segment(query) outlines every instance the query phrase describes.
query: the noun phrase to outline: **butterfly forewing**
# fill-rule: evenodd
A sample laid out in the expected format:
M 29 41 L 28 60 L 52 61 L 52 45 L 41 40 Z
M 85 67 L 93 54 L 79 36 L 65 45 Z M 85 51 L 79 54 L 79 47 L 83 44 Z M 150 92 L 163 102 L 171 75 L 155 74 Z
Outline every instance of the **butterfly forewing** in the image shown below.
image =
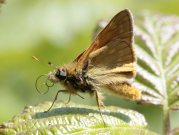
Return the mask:
M 100 32 L 96 38 L 95 42 L 99 43 L 95 46 L 94 45 L 94 50 L 95 50 L 101 47 L 106 45 L 108 43 L 112 41 L 117 39 L 118 40 L 124 40 L 130 44 L 132 40 L 133 34 L 133 24 L 130 12 L 127 10 L 123 10 L 113 17 L 107 26 Z
M 89 56 L 90 60 L 90 64 L 93 66 L 98 67 L 104 67 L 108 69 L 108 70 L 111 69 L 118 68 L 123 66 L 127 66 L 125 64 L 133 63 L 135 59 L 134 56 L 133 51 L 130 44 L 126 43 L 126 41 L 123 41 L 119 39 L 117 39 L 115 40 L 110 42 L 103 47 L 92 52 Z
M 132 18 L 130 13 L 127 9 L 120 12 L 112 18 L 108 25 L 98 34 L 96 38 L 92 44 L 88 49 L 78 56 L 76 60 L 77 62 L 77 68 L 81 69 L 84 65 L 83 65 L 85 61 L 91 59 L 91 64 L 90 62 L 91 67 L 98 67 L 100 66 L 108 68 L 114 68 L 122 66 L 129 63 L 135 62 L 135 57 L 134 52 L 132 47 L 133 37 L 133 25 Z

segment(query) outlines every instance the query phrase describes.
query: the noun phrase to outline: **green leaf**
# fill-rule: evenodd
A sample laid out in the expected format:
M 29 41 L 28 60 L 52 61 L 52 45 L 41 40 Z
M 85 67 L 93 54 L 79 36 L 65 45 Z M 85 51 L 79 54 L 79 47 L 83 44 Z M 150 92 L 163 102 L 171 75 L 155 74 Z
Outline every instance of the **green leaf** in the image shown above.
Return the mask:
M 138 134 L 156 134 L 151 132 L 146 129 L 147 125 L 144 116 L 134 111 L 120 108 L 116 107 L 106 107 L 102 109 L 102 117 L 100 115 L 97 107 L 80 105 L 75 104 L 71 103 L 67 105 L 59 102 L 55 104 L 53 109 L 46 113 L 44 111 L 48 110 L 52 102 L 45 102 L 47 103 L 40 104 L 36 106 L 31 106 L 25 107 L 24 111 L 20 114 L 14 117 L 8 122 L 0 125 L 0 134 L 8 134 L 6 135 L 15 134 L 54 134 L 73 134 L 77 135 L 86 134 L 98 134 L 102 133 L 117 134 L 125 134 L 129 135 Z M 105 126 L 103 122 L 102 118 L 103 117 L 105 124 Z
M 178 105 L 179 101 L 179 24 L 179 17 L 175 16 L 167 16 L 156 14 L 144 13 L 144 14 L 137 16 L 135 30 L 135 36 L 136 52 L 138 60 L 136 82 L 134 85 L 142 91 L 142 96 L 141 103 L 148 103 L 158 105 L 162 105 L 163 109 L 163 133 L 167 135 L 173 132 L 170 128 L 170 110 L 177 110 L 179 109 Z
M 135 43 L 137 56 L 138 58 L 137 75 L 136 79 L 138 88 L 143 91 L 143 99 L 142 97 L 143 102 L 155 104 L 160 105 L 166 105 L 171 108 L 175 107 L 177 102 L 179 101 L 179 39 L 179 18 L 175 16 L 152 15 L 148 13 L 144 14 L 136 18 L 135 33 Z

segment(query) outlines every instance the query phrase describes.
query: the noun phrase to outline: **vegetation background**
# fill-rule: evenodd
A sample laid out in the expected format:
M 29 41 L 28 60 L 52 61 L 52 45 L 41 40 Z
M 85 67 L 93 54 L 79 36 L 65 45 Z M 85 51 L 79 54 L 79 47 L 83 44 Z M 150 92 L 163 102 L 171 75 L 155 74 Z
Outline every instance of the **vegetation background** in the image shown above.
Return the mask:
M 92 0 L 88 1 L 80 0 L 55 0 L 51 1 L 47 0 L 6 0 L 6 3 L 1 7 L 0 18 L 0 83 L 0 123 L 9 120 L 16 114 L 20 113 L 26 105 L 33 105 L 45 101 L 52 101 L 58 89 L 62 88 L 60 85 L 53 88 L 45 95 L 39 95 L 34 86 L 37 76 L 46 73 L 53 69 L 47 66 L 48 61 L 50 61 L 56 66 L 72 61 L 77 55 L 90 45 L 92 38 L 92 34 L 99 20 L 104 19 L 110 19 L 115 14 L 121 10 L 128 8 L 134 13 L 141 13 L 146 10 L 154 13 L 174 14 L 179 15 L 178 4 L 179 6 L 179 0 L 147 0 L 143 1 L 139 0 Z M 160 133 L 162 132 L 162 111 L 160 108 L 150 105 L 146 105 L 142 106 L 130 101 L 123 100 L 110 94 L 106 93 L 105 105 L 113 105 L 125 108 L 131 108 L 145 115 L 146 119 L 149 124 L 149 128 L 154 131 Z M 74 102 L 91 105 L 96 105 L 95 99 L 90 97 L 89 95 L 82 95 L 86 98 L 83 100 L 77 96 L 72 97 L 72 101 Z M 172 127 L 176 127 L 179 126 L 179 114 L 176 112 L 171 114 Z M 43 65 L 31 59 L 32 54 L 36 56 L 45 64 Z M 67 100 L 68 95 L 65 95 L 58 97 L 63 100 Z

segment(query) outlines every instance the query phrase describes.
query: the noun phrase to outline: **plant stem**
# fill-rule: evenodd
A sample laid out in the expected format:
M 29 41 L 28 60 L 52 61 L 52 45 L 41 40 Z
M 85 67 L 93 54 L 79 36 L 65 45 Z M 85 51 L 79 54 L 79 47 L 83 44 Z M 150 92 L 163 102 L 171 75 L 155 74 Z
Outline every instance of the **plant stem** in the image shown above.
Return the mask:
M 170 116 L 169 113 L 170 115 L 169 111 L 170 113 L 169 107 L 164 105 L 163 108 L 163 134 L 166 135 L 170 135 Z

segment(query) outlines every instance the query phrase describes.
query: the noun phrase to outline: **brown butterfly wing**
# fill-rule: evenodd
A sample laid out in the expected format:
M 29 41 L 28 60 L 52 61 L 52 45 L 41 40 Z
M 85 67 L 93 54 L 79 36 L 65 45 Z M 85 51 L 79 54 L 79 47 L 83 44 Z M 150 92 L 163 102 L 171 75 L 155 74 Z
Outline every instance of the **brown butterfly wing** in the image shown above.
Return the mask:
M 114 70 L 116 68 L 122 68 L 126 67 L 133 66 L 133 64 L 136 60 L 135 59 L 134 51 L 131 45 L 131 43 L 129 44 L 125 41 L 118 39 L 113 41 L 112 41 L 107 44 L 103 47 L 92 52 L 89 56 L 91 67 L 103 67 L 109 70 L 112 69 Z
M 92 65 L 95 66 L 108 66 L 108 68 L 113 68 L 117 66 L 121 66 L 124 63 L 129 62 L 133 62 L 136 60 L 135 59 L 132 47 L 133 37 L 133 26 L 131 14 L 129 10 L 125 9 L 113 17 L 109 23 L 98 35 L 95 40 L 90 47 L 76 58 L 77 64 L 77 68 L 82 68 L 85 61 L 89 59 L 91 56 Z M 123 56 L 126 55 L 126 57 Z
M 100 48 L 101 47 L 105 46 L 108 43 L 112 41 L 117 39 L 124 40 L 130 44 L 132 40 L 133 36 L 133 23 L 130 11 L 126 9 L 125 9 L 114 16 L 106 27 L 100 32 L 95 41 L 98 44 L 92 48 L 94 48 L 93 51 Z
M 131 15 L 129 11 L 128 10 L 124 10 L 116 15 L 109 23 L 99 34 L 96 38 L 96 39 L 90 48 L 85 51 L 82 56 L 84 56 L 86 52 L 90 49 L 92 50 L 86 57 L 89 62 L 87 75 L 94 79 L 95 80 L 100 84 L 98 85 L 107 85 L 123 83 L 129 83 L 129 85 L 131 81 L 135 75 L 135 66 L 136 60 L 134 51 L 133 46 L 133 23 Z
M 92 78 L 93 82 L 97 84 L 97 86 L 105 86 L 114 93 L 123 97 L 135 100 L 139 100 L 141 96 L 141 92 L 131 85 L 131 81 L 135 75 L 135 67 L 136 59 L 133 47 L 133 22 L 131 14 L 129 10 L 123 10 L 113 17 L 111 21 L 109 23 L 98 35 L 95 40 L 89 48 L 78 56 L 76 60 L 77 62 L 78 68 L 82 69 L 83 68 L 87 60 L 88 62 L 88 68 L 87 73 L 86 73 L 89 78 Z

